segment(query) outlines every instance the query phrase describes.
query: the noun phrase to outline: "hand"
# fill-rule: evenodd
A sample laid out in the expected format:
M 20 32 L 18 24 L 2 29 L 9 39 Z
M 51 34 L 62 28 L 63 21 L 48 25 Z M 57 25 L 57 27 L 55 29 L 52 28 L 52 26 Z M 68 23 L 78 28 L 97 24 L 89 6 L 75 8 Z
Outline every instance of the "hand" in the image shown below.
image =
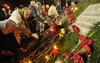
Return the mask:
M 33 33 L 32 32 L 31 37 L 35 37 L 33 38 L 39 39 L 39 37 L 37 33 Z
M 22 47 L 18 49 L 20 52 L 25 53 L 27 52 L 27 50 L 22 48 Z

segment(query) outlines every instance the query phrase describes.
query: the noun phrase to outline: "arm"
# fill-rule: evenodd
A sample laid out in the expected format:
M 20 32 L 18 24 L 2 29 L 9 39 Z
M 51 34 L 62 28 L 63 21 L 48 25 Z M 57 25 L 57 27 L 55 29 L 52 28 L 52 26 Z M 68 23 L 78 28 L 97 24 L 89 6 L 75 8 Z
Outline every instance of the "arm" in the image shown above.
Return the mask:
M 21 24 L 20 25 L 18 28 L 21 32 L 25 34 L 28 38 L 31 37 L 33 37 L 37 39 L 39 38 L 37 34 L 38 33 L 33 33 L 28 29 L 27 29 L 25 25 Z

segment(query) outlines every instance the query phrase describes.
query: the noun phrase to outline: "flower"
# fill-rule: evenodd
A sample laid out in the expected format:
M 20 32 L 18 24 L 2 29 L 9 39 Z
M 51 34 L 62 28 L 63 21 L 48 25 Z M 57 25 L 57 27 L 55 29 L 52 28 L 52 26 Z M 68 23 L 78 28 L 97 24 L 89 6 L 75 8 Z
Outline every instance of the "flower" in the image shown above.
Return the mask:
M 79 34 L 78 39 L 82 40 L 87 39 L 82 35 L 80 35 Z
M 83 47 L 86 43 L 87 45 L 87 40 L 85 39 L 81 41 L 80 46 L 81 47 Z
M 79 31 L 78 27 L 76 25 L 72 25 L 72 29 L 73 27 L 74 32 L 78 33 Z
M 75 20 L 73 16 L 69 15 L 68 18 L 70 22 L 70 24 L 74 23 L 74 19 Z
M 87 44 L 90 45 L 92 44 L 92 40 L 91 39 L 87 39 Z
M 66 52 L 63 56 L 67 57 L 66 58 L 66 59 L 70 59 L 71 55 L 70 56 L 68 52 Z
M 53 55 L 57 55 L 61 52 L 57 49 L 53 49 L 52 52 Z
M 82 57 L 81 58 L 79 61 L 79 63 L 84 63 L 84 61 Z
M 50 25 L 50 31 L 56 33 L 57 31 L 57 24 L 54 23 Z
M 62 28 L 61 31 L 61 33 L 65 34 L 66 32 L 64 28 Z
M 84 48 L 87 55 L 91 54 L 91 52 L 89 47 L 86 43 L 83 47 Z
M 73 54 L 72 59 L 71 58 L 72 62 L 79 63 L 84 63 L 84 61 L 79 52 L 77 51 L 75 51 L 71 54 Z
M 84 39 L 84 37 L 80 44 L 80 45 L 82 48 L 85 44 L 90 45 L 92 44 L 92 40 L 90 39 Z
M 66 32 L 67 31 L 63 28 L 59 30 L 62 32 L 59 33 L 59 37 L 64 37 L 64 35 Z
M 75 7 L 73 10 L 73 12 L 77 11 L 78 9 L 78 7 Z
M 73 13 L 73 12 L 70 8 L 66 8 L 64 11 L 66 14 L 66 11 L 68 15 Z
M 72 62 L 79 63 L 82 58 L 80 55 L 81 54 L 77 54 L 72 58 Z M 83 61 L 84 61 L 84 60 L 83 59 Z

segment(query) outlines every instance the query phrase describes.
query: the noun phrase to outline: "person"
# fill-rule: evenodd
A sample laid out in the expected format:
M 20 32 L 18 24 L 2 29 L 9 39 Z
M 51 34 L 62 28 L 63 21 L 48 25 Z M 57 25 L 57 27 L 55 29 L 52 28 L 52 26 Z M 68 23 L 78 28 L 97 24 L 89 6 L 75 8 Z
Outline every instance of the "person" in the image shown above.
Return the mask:
M 39 27 L 39 34 L 41 35 L 44 31 L 44 26 L 45 28 L 44 23 L 44 18 L 42 14 L 41 2 L 40 4 L 40 2 L 36 2 L 38 3 L 38 14 L 40 18 L 41 19 L 43 19 L 38 21 L 40 22 L 37 23 Z
M 14 31 L 16 23 L 12 21 L 8 20 L 3 20 L 5 21 L 0 21 L 0 63 L 12 63 L 12 61 L 10 60 L 14 59 L 15 53 L 17 51 L 20 49 L 22 52 L 26 52 L 26 50 L 25 50 L 20 46 L 16 40 L 15 35 L 14 37 L 14 33 L 11 33 Z
M 37 40 L 39 38 L 37 34 L 36 33 L 32 33 L 29 29 L 29 26 L 27 20 L 28 19 L 30 14 L 30 10 L 26 7 L 25 7 L 21 9 L 16 9 L 16 10 L 12 12 L 11 17 L 10 15 L 9 19 L 16 23 L 17 27 L 18 25 L 18 29 L 16 29 L 15 33 L 14 31 L 17 41 L 20 42 L 20 38 L 18 34 L 20 33 L 20 30 L 22 32 L 28 37 L 32 36 L 36 38 Z M 26 25 L 26 26 L 25 27 L 25 25 Z M 26 27 L 27 27 L 27 28 L 26 29 Z
M 77 5 L 73 2 L 71 2 L 71 10 L 74 12 L 78 10 L 78 5 Z
M 49 5 L 47 3 L 45 9 L 43 13 L 44 13 L 44 16 L 48 16 Z
M 48 16 L 55 15 L 55 16 L 59 16 L 59 15 L 56 9 L 56 4 L 52 4 L 49 9 L 48 12 Z
M 31 28 L 31 32 L 34 25 L 36 25 L 36 32 L 38 32 L 38 34 L 41 34 L 43 30 L 44 31 L 44 28 L 43 28 L 44 27 L 44 19 L 42 15 L 41 3 L 39 2 L 37 4 L 36 2 L 32 0 L 32 1 L 30 1 L 30 4 L 28 8 L 30 9 L 30 17 L 29 18 L 31 18 L 32 20 L 28 21 L 30 25 L 30 28 Z M 32 23 L 33 20 L 36 22 L 36 24 Z M 33 18 L 33 19 L 32 18 Z
M 46 17 L 46 19 L 45 24 L 46 22 L 49 26 L 49 28 L 45 30 L 44 34 L 42 35 L 48 35 L 50 33 L 56 33 L 58 29 L 58 26 L 55 22 L 56 20 L 55 16 L 51 15 L 53 16 L 50 16 Z
M 30 4 L 28 8 L 30 9 L 30 17 L 33 17 L 34 16 L 36 20 L 42 21 L 43 23 L 43 19 L 42 12 L 41 3 L 39 2 L 36 3 L 36 2 L 32 0 L 31 2 L 30 0 Z
M 30 9 L 30 17 L 34 17 L 32 16 L 36 17 L 34 18 L 38 17 L 38 13 L 37 15 L 38 11 L 37 13 L 38 8 L 38 4 L 34 1 L 32 1 L 34 0 L 30 1 L 30 4 L 28 8 Z
M 20 45 L 20 32 L 24 33 L 28 38 L 33 37 L 35 37 L 37 40 L 39 38 L 37 34 L 35 33 L 31 33 L 29 29 L 27 29 L 25 25 L 27 21 L 26 20 L 28 19 L 30 12 L 28 8 L 27 7 L 23 7 L 25 8 L 19 9 L 14 10 L 9 18 L 3 21 L 0 21 L 0 44 L 1 42 L 0 47 L 0 54 L 3 55 L 7 55 L 8 53 L 8 57 L 10 55 L 14 55 L 12 51 L 16 50 L 17 49 L 24 53 L 28 51 L 26 50 L 24 50 Z M 11 63 L 11 59 L 6 61 L 7 58 L 5 56 L 5 60 L 2 60 L 1 58 L 3 57 L 1 55 L 0 58 L 1 60 L 0 60 L 2 63 L 2 61 L 6 62 L 4 61 L 9 62 L 10 60 L 10 63 Z M 7 43 L 9 44 L 6 44 Z
M 45 8 L 46 10 L 45 5 L 42 5 L 41 8 L 42 10 L 42 14 L 44 18 L 45 16 Z
M 39 38 L 37 33 L 31 33 L 31 31 L 30 30 L 26 28 L 25 23 L 26 21 L 25 20 L 28 19 L 30 12 L 29 12 L 29 9 L 27 7 L 25 7 L 21 9 L 17 9 L 15 11 L 14 10 L 10 17 L 7 19 L 6 20 L 0 22 L 0 29 L 5 36 L 5 34 L 8 34 L 12 32 L 14 33 L 14 35 L 19 45 L 20 44 L 20 32 L 24 33 L 29 39 L 30 37 L 35 37 L 37 39 Z M 14 23 L 14 25 L 13 26 L 9 25 L 7 23 Z M 21 31 L 19 32 L 19 31 Z

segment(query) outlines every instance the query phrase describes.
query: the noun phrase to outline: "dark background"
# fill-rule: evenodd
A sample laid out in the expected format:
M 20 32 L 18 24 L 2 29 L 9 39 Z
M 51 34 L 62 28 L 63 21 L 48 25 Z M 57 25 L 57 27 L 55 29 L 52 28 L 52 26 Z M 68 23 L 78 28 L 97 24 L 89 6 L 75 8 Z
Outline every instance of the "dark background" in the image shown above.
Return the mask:
M 3 5 L 1 4 L 6 4 L 10 6 L 11 10 L 12 9 L 16 7 L 19 7 L 21 5 L 28 6 L 30 1 L 31 0 L 0 0 L 0 4 Z
M 16 7 L 20 7 L 20 5 L 27 6 L 29 5 L 31 0 L 0 0 L 0 5 L 5 4 L 6 4 L 11 8 L 9 9 L 14 9 Z M 42 3 L 43 4 L 50 4 L 55 1 L 53 0 L 36 0 Z M 66 0 L 61 0 L 61 7 L 62 7 L 66 4 Z M 68 2 L 69 5 L 72 0 L 67 0 Z
M 0 0 L 0 4 L 4 4 L 4 3 L 9 5 L 11 8 L 18 7 L 21 5 L 28 6 L 30 2 L 30 0 Z M 55 0 L 37 0 L 40 1 L 43 5 L 43 3 L 46 4 L 50 4 Z M 63 5 L 64 3 L 65 5 L 65 1 L 67 0 L 61 0 Z

